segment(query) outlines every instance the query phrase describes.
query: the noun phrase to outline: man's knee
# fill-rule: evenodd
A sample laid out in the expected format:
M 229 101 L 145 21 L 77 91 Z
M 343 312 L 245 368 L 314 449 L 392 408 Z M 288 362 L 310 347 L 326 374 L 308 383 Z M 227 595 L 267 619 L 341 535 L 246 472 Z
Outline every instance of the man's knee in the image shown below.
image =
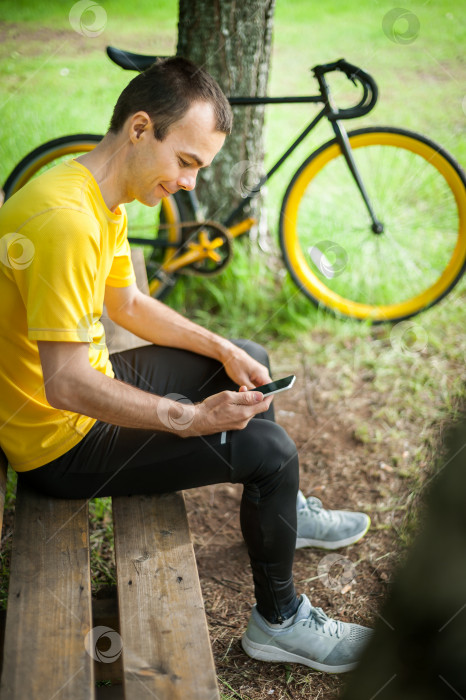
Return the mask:
M 271 462 L 271 457 L 273 456 L 276 462 L 279 462 L 281 470 L 289 464 L 296 461 L 297 453 L 297 449 L 294 442 L 283 427 L 273 422 L 272 426 L 267 430 L 269 439 L 266 446 L 267 463 Z
M 232 444 L 232 464 L 235 475 L 235 480 L 245 483 L 249 481 L 256 481 L 283 472 L 282 478 L 298 479 L 298 463 L 297 450 L 294 442 L 283 428 L 274 422 L 253 419 L 244 430 L 234 432 Z

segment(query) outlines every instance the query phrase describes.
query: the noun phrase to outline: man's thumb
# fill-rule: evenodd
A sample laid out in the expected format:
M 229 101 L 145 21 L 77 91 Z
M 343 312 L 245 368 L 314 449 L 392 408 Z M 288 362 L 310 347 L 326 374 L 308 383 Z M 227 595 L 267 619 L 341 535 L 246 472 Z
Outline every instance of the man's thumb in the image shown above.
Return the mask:
M 263 400 L 263 395 L 261 392 L 253 391 L 240 391 L 241 399 L 238 403 L 245 404 L 253 404 L 259 402 Z

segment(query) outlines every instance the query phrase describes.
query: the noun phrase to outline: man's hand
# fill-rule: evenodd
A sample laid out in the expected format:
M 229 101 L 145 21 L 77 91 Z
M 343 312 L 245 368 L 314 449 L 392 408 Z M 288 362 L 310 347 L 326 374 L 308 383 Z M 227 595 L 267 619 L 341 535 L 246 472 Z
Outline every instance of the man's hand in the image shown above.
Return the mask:
M 179 433 L 182 437 L 213 434 L 225 431 L 244 429 L 255 415 L 267 411 L 274 396 L 264 398 L 260 392 L 248 391 L 246 387 L 242 386 L 239 392 L 229 391 L 224 391 L 209 397 L 199 404 L 193 405 L 182 405 L 181 411 L 188 414 L 183 420 L 184 426 Z M 192 418 L 188 421 L 189 411 L 192 411 Z
M 262 364 L 253 358 L 246 352 L 240 348 L 232 344 L 221 358 L 226 372 L 233 381 L 240 386 L 244 385 L 248 388 L 252 388 L 257 387 L 272 381 L 266 366 Z

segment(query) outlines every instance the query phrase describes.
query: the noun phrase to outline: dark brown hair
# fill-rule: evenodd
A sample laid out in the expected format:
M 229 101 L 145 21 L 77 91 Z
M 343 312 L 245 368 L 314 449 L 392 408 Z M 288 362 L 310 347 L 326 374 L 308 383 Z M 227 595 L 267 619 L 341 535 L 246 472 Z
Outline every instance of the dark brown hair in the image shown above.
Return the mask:
M 138 111 L 146 111 L 153 122 L 155 138 L 161 141 L 165 138 L 171 125 L 183 117 L 194 101 L 203 101 L 210 102 L 215 110 L 216 130 L 227 134 L 231 133 L 233 117 L 229 102 L 213 77 L 190 61 L 181 57 L 171 57 L 167 59 L 159 59 L 151 66 L 132 80 L 121 93 L 115 106 L 108 131 L 115 133 L 121 130 L 127 118 Z

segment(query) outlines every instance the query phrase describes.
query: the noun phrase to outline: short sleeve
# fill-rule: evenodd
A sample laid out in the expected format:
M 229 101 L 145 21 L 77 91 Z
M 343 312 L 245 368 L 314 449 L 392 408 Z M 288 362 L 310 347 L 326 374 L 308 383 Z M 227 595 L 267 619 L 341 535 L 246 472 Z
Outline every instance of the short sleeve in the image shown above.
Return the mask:
M 113 287 L 125 287 L 133 284 L 136 280 L 131 258 L 130 246 L 127 237 L 127 218 L 126 213 L 123 209 L 124 213 L 124 221 L 117 238 L 117 244 L 113 260 L 110 271 L 107 277 L 106 284 Z
M 41 214 L 35 221 L 34 252 L 31 262 L 25 269 L 17 270 L 15 276 L 27 313 L 28 336 L 30 340 L 44 340 L 90 342 L 89 329 L 93 322 L 96 310 L 95 283 L 101 262 L 100 229 L 97 221 L 87 214 L 79 211 L 63 209 Z

